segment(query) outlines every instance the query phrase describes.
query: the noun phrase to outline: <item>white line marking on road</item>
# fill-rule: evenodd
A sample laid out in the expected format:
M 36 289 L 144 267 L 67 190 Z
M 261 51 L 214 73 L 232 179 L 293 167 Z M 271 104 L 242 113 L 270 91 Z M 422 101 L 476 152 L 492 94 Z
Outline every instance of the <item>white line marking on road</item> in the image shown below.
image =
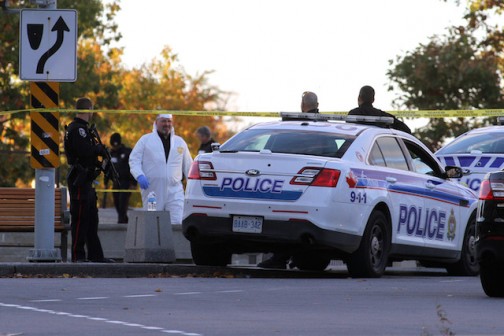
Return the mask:
M 184 332 L 177 330 L 164 330 L 161 332 L 165 333 L 174 334 L 183 334 Z
M 137 295 L 127 295 L 122 297 L 127 298 L 136 298 L 149 297 L 153 297 L 157 295 L 151 294 L 139 294 Z
M 40 313 L 44 313 L 56 315 L 72 317 L 77 318 L 83 318 L 89 320 L 107 323 L 125 326 L 135 328 L 140 328 L 155 331 L 159 331 L 164 333 L 179 334 L 185 336 L 203 336 L 202 334 L 194 333 L 190 333 L 182 331 L 176 330 L 169 330 L 158 327 L 151 326 L 147 326 L 139 324 L 131 323 L 122 321 L 110 320 L 104 318 L 87 316 L 85 315 L 78 315 L 65 312 L 61 312 L 33 307 L 13 304 L 0 303 L 0 307 L 11 308 L 31 311 Z M 193 293 L 200 293 L 198 292 L 190 292 Z
M 240 293 L 245 291 L 242 290 L 225 290 L 221 291 L 217 291 L 216 293 Z
M 39 300 L 32 300 L 28 302 L 40 302 L 38 303 L 43 302 L 60 302 L 63 300 L 59 299 L 43 299 Z
M 77 298 L 77 300 L 98 300 L 107 299 L 110 297 L 85 297 L 81 298 Z
M 442 283 L 449 283 L 458 282 L 462 282 L 465 280 L 443 280 L 439 282 Z
M 180 293 L 175 293 L 172 295 L 195 295 L 202 294 L 202 292 L 184 292 Z
M 95 321 L 106 321 L 106 320 L 105 318 L 93 317 L 88 317 L 87 319 Z

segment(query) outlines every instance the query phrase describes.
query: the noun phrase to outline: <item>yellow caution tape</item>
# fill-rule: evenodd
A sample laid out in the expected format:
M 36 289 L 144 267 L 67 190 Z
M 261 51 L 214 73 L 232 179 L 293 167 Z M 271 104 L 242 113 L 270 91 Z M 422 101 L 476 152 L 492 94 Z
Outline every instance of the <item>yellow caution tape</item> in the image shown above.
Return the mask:
M 129 189 L 95 189 L 96 192 L 109 193 L 122 193 L 126 192 L 139 193 L 140 191 L 141 190 Z
M 98 112 L 114 114 L 168 114 L 184 116 L 222 116 L 245 117 L 280 117 L 280 112 L 242 112 L 220 111 L 191 111 L 169 110 L 102 110 L 104 109 L 90 110 L 60 109 L 24 109 L 22 110 L 0 111 L 0 115 L 13 114 L 32 111 L 43 112 L 77 113 L 78 112 Z M 491 117 L 504 116 L 504 109 L 481 109 L 477 110 L 422 110 L 386 111 L 398 117 L 411 118 L 434 118 L 457 117 Z M 320 112 L 323 114 L 347 115 L 348 111 L 334 111 L 332 112 Z

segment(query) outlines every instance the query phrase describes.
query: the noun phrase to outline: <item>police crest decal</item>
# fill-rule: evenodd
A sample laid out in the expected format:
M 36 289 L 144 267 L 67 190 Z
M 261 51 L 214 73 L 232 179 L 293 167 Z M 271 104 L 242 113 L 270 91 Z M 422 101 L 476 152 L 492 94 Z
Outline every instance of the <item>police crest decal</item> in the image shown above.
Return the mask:
M 451 209 L 450 215 L 448 219 L 448 227 L 447 238 L 452 241 L 454 240 L 456 233 L 456 220 L 453 209 Z
M 79 128 L 79 134 L 83 137 L 85 138 L 87 135 L 86 131 L 82 128 Z

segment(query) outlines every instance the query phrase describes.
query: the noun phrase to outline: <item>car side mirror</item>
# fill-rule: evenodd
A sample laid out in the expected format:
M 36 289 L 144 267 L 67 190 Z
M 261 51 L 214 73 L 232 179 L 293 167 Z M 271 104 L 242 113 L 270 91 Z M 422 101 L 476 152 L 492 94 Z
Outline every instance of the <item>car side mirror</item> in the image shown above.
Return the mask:
M 446 166 L 445 169 L 445 178 L 462 178 L 464 174 L 464 172 L 462 168 L 455 166 Z
M 219 151 L 220 149 L 221 144 L 219 143 L 212 143 L 211 146 L 212 151 Z

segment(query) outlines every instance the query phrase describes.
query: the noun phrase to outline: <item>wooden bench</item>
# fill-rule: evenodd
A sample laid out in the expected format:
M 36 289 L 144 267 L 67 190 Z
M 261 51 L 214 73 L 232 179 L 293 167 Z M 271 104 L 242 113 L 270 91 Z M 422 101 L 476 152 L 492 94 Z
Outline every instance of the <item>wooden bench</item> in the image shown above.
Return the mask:
M 35 214 L 35 189 L 27 188 L 0 188 L 0 232 L 34 232 Z M 54 228 L 55 232 L 61 233 L 61 241 L 60 248 L 63 261 L 67 261 L 68 235 L 70 228 L 69 212 L 67 209 L 67 193 L 66 188 L 57 188 L 55 191 L 55 198 L 54 203 L 55 211 Z M 13 245 L 17 247 L 22 245 Z

